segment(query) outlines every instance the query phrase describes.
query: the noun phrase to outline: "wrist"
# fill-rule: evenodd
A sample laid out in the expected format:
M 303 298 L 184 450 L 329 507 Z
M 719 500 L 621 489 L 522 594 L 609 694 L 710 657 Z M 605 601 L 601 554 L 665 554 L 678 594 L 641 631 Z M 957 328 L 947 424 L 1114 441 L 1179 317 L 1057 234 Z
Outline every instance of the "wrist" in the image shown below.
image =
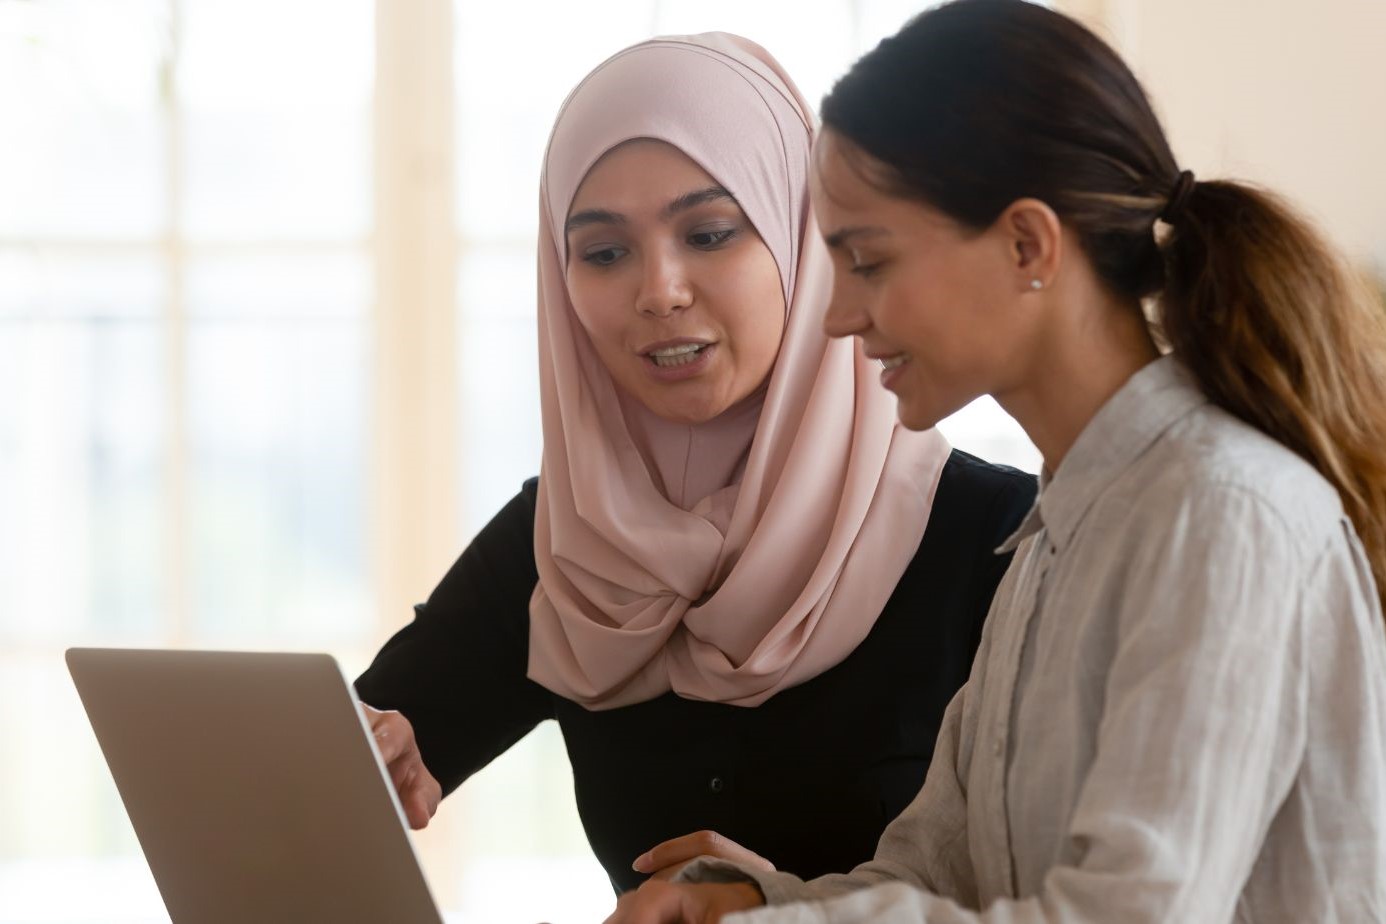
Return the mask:
M 750 881 L 730 883 L 730 887 L 735 890 L 735 901 L 738 908 L 751 908 L 764 906 L 766 902 L 765 896 L 757 883 Z

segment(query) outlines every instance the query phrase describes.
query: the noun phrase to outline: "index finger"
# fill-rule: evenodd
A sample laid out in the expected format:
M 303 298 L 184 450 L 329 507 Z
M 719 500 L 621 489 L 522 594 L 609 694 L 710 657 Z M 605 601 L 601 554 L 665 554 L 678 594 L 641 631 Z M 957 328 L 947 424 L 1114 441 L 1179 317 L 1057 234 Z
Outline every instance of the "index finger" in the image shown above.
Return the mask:
M 412 727 L 399 712 L 381 712 L 377 711 L 370 724 L 373 739 L 382 759 L 387 765 L 415 750 L 412 732 Z
M 724 836 L 708 829 L 668 840 L 657 845 L 637 859 L 632 866 L 636 871 L 649 873 L 706 856 L 718 857 L 753 868 L 766 871 L 774 871 L 774 865 L 759 855 Z

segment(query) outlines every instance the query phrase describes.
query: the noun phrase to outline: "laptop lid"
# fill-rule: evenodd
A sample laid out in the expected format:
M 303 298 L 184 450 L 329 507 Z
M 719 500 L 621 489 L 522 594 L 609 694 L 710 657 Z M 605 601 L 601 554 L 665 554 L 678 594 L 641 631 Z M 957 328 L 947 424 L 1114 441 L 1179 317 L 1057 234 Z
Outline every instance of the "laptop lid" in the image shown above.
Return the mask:
M 321 921 L 339 924 L 442 921 L 417 861 L 398 800 L 358 709 L 355 695 L 332 656 L 311 654 L 75 648 L 67 650 L 67 664 L 173 924 L 230 924 Z

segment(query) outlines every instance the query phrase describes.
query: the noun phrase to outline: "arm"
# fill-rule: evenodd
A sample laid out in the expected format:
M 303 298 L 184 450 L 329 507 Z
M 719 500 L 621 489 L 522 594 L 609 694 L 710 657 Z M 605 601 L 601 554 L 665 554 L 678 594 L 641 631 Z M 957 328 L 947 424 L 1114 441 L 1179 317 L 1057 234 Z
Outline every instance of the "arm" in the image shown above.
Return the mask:
M 525 735 L 541 720 L 552 717 L 550 694 L 526 677 L 528 654 L 528 604 L 537 580 L 533 552 L 533 522 L 536 481 L 532 479 L 475 538 L 424 604 L 415 608 L 415 620 L 390 639 L 355 685 L 364 703 L 381 710 L 399 710 L 411 725 L 423 762 L 446 794 Z
M 1322 618 L 1328 585 L 1314 577 L 1324 554 L 1311 558 L 1282 519 L 1259 498 L 1237 488 L 1213 486 L 1186 496 L 1177 515 L 1143 537 L 1124 581 L 1129 591 L 1117 614 L 1117 641 L 1111 663 L 1104 666 L 1104 710 L 1098 726 L 1096 751 L 1056 857 L 1035 896 L 997 900 L 978 911 L 973 897 L 930 884 L 930 860 L 939 835 L 896 825 L 882 842 L 882 857 L 840 883 L 853 891 L 818 905 L 796 904 L 759 911 L 735 920 L 760 924 L 873 921 L 949 924 L 1043 924 L 1055 922 L 1230 920 L 1275 814 L 1301 766 L 1308 719 L 1302 637 L 1306 617 Z M 771 903 L 821 898 L 840 889 L 822 879 L 803 885 L 749 873 Z M 903 875 L 889 865 L 892 858 L 908 857 L 908 845 L 887 843 L 891 834 L 925 838 Z M 925 792 L 906 814 L 919 816 L 937 775 L 932 769 Z M 887 879 L 898 880 L 868 890 L 860 887 Z

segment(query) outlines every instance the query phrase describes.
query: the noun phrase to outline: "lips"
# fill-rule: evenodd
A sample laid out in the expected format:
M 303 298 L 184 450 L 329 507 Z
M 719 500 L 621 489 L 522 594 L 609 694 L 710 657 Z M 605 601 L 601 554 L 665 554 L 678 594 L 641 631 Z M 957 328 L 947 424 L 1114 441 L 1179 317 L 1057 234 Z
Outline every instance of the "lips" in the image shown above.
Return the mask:
M 663 348 L 647 352 L 646 355 L 658 366 L 662 368 L 671 368 L 695 362 L 701 354 L 709 345 L 690 343 L 677 346 Z
M 904 352 L 897 352 L 889 353 L 863 349 L 863 355 L 868 359 L 878 361 L 881 366 L 880 381 L 883 387 L 894 390 L 892 386 L 898 382 L 903 374 L 903 369 L 911 360 L 911 356 Z
M 637 351 L 660 369 L 676 368 L 696 362 L 713 345 L 712 341 L 695 338 L 678 338 L 649 344 Z
M 718 342 L 691 338 L 682 338 L 646 345 L 639 353 L 647 371 L 656 381 L 667 383 L 679 382 L 698 377 L 710 366 L 719 349 Z

